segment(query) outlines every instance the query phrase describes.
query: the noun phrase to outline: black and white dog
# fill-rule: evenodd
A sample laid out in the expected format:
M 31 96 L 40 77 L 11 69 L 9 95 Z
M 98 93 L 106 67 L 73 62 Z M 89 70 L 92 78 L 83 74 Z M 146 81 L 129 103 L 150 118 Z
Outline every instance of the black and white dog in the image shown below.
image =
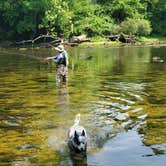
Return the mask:
M 75 119 L 74 124 L 70 129 L 68 133 L 68 145 L 71 151 L 74 152 L 78 153 L 85 152 L 86 152 L 87 148 L 87 137 L 86 130 L 83 128 L 85 127 L 79 126 L 80 118 L 80 114 L 77 114 Z

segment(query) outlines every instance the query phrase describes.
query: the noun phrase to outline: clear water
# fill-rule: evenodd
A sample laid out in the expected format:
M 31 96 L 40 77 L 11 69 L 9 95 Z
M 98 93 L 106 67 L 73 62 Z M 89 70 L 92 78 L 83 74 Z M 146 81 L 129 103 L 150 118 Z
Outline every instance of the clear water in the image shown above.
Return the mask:
M 49 49 L 29 50 L 18 50 L 12 49 L 0 51 L 0 165 L 26 165 L 57 165 L 66 166 L 70 165 L 109 166 L 120 166 L 124 165 L 131 166 L 147 165 L 156 166 L 165 166 L 166 158 L 166 64 L 166 47 L 124 47 L 120 48 L 67 48 L 70 63 L 69 68 L 69 76 L 67 84 L 63 84 L 58 88 L 55 83 L 55 63 L 46 64 L 42 59 L 47 56 L 54 55 L 53 51 Z M 81 124 L 86 128 L 88 135 L 88 151 L 86 157 L 78 156 L 70 156 L 68 148 L 66 144 L 67 138 L 67 132 L 70 126 L 72 126 L 76 114 L 81 113 Z M 164 63 L 155 63 L 151 61 L 154 56 L 158 56 L 165 61 Z

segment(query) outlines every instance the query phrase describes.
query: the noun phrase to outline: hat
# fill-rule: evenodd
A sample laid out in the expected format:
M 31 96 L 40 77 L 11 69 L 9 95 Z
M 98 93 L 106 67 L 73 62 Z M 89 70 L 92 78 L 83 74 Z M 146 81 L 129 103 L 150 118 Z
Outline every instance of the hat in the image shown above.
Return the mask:
M 63 45 L 58 45 L 60 46 L 55 47 L 55 51 L 56 50 L 59 52 L 63 52 L 64 50 L 64 49 Z

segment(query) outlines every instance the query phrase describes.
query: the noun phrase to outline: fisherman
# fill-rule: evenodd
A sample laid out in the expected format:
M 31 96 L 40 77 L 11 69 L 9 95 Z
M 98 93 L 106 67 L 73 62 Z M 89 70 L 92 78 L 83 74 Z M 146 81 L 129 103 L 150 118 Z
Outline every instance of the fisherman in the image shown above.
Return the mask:
M 57 55 L 50 57 L 45 58 L 45 60 L 52 60 L 57 64 L 56 77 L 56 81 L 58 85 L 61 81 L 62 80 L 64 82 L 66 82 L 67 78 L 67 69 L 68 61 L 68 57 L 67 53 L 64 48 L 63 45 L 58 45 L 60 46 L 55 47 L 55 50 L 58 52 Z

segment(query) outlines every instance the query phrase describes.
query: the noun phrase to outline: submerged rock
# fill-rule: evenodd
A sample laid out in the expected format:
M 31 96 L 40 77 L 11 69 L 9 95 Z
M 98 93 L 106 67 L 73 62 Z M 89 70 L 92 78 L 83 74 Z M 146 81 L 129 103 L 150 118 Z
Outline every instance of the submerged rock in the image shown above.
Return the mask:
M 24 144 L 26 145 L 22 145 L 17 148 L 20 150 L 33 149 L 37 149 L 37 146 L 33 144 Z
M 163 63 L 165 61 L 159 57 L 156 56 L 152 58 L 152 62 L 159 63 Z

